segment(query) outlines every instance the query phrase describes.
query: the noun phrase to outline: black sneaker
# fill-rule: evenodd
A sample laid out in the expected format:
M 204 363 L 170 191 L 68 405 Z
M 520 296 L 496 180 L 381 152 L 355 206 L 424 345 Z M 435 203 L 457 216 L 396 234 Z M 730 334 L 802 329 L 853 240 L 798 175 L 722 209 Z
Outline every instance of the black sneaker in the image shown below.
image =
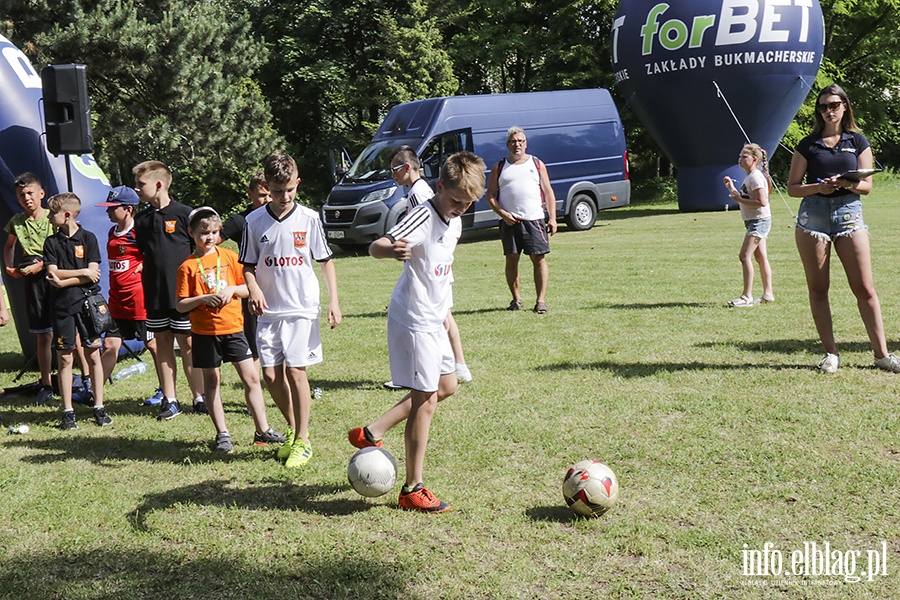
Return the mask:
M 275 431 L 270 427 L 265 433 L 255 433 L 254 438 L 254 444 L 258 446 L 265 446 L 269 444 L 284 444 L 286 440 L 285 436 Z
M 156 418 L 159 420 L 170 420 L 177 416 L 181 411 L 179 402 L 175 400 L 170 401 L 164 398 L 161 404 L 161 411 Z
M 204 400 L 200 399 L 201 400 L 195 400 L 193 404 L 193 412 L 199 414 L 208 414 L 208 409 Z
M 232 453 L 233 451 L 233 446 L 231 440 L 230 433 L 226 432 L 216 434 L 215 443 L 213 450 L 217 452 Z
M 101 427 L 112 424 L 112 419 L 108 416 L 105 407 L 96 407 L 93 409 L 94 417 L 96 424 Z
M 62 417 L 60 429 L 65 430 L 77 429 L 76 417 L 74 411 L 64 411 Z
M 54 400 L 54 395 L 53 390 L 51 386 L 42 386 L 39 391 L 34 402 L 34 405 L 39 406 L 43 406 L 48 404 Z

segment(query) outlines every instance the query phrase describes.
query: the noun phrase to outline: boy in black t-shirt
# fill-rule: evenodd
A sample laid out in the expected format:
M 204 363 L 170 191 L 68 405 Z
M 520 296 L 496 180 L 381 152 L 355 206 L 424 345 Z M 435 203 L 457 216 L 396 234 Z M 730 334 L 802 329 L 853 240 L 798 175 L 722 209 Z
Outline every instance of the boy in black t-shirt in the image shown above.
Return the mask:
M 202 394 L 203 387 L 201 375 L 192 368 L 191 331 L 189 315 L 176 311 L 176 279 L 178 268 L 191 253 L 191 239 L 188 232 L 188 219 L 192 208 L 171 199 L 168 192 L 172 179 L 172 173 L 164 163 L 157 161 L 146 161 L 134 167 L 135 189 L 140 199 L 151 205 L 135 216 L 134 229 L 137 244 L 144 256 L 143 279 L 148 346 L 154 359 L 161 390 L 163 395 L 158 420 L 170 420 L 182 411 L 176 396 L 176 373 L 177 369 L 174 343 L 177 338 L 182 357 L 182 366 L 192 392 L 194 412 L 207 413 Z
M 52 324 L 58 358 L 58 382 L 64 408 L 61 429 L 77 429 L 72 402 L 72 376 L 75 351 L 80 334 L 93 383 L 94 417 L 98 427 L 113 423 L 103 405 L 103 389 L 104 377 L 100 354 L 101 338 L 87 327 L 81 313 L 85 298 L 88 294 L 99 292 L 100 266 L 101 255 L 95 234 L 81 228 L 76 221 L 81 209 L 81 202 L 75 194 L 66 192 L 52 197 L 48 202 L 50 223 L 58 230 L 45 240 L 43 250 L 44 261 L 50 286 L 50 298 L 52 309 Z

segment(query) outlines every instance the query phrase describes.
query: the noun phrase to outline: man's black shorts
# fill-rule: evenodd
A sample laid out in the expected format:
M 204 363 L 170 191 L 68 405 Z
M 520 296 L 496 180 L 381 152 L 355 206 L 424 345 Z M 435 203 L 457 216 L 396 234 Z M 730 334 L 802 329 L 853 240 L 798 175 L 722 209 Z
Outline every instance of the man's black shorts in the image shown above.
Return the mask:
M 550 253 L 549 237 L 544 219 L 530 221 L 520 221 L 511 226 L 502 221 L 500 225 L 502 242 L 504 255 L 519 254 L 523 252 L 527 255 L 541 255 Z

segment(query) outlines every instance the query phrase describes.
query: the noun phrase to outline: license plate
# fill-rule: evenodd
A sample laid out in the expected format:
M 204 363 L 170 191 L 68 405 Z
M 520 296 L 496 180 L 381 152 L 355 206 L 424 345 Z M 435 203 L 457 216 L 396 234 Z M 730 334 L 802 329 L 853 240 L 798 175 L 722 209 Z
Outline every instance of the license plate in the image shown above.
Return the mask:
M 341 239 L 345 238 L 343 230 L 327 230 L 326 234 L 329 239 Z

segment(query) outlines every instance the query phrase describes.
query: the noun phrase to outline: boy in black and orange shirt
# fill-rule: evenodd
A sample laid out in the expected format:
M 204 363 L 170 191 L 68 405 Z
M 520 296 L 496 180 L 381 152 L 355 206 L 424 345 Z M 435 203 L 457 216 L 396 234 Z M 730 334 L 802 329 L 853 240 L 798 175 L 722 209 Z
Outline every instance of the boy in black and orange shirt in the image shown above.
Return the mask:
M 100 355 L 101 337 L 85 322 L 82 311 L 86 295 L 99 292 L 100 264 L 101 257 L 97 240 L 94 234 L 80 227 L 76 221 L 81 209 L 80 199 L 73 193 L 66 192 L 52 197 L 48 202 L 50 223 L 57 228 L 56 233 L 46 239 L 42 250 L 49 284 L 53 332 L 58 359 L 58 384 L 64 407 L 61 425 L 61 429 L 76 429 L 77 425 L 72 403 L 72 375 L 75 351 L 80 337 L 94 385 L 93 389 L 94 403 L 93 409 L 95 421 L 99 427 L 113 423 L 103 406 L 104 376 Z

